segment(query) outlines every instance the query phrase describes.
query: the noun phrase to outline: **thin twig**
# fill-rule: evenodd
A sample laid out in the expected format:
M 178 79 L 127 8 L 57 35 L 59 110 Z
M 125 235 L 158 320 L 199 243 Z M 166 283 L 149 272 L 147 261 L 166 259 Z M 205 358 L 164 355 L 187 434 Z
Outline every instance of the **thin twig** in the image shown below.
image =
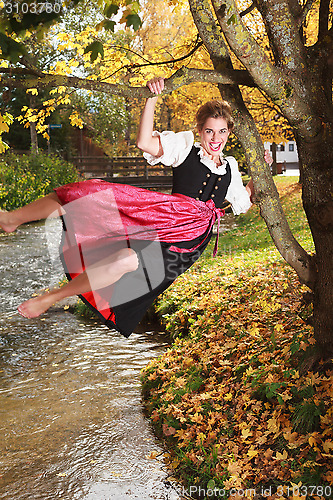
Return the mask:
M 248 14 L 256 8 L 256 7 L 255 3 L 252 3 L 249 7 L 244 10 L 245 11 L 240 12 L 240 17 L 243 17 Z
M 113 76 L 119 72 L 125 69 L 129 69 L 132 71 L 139 68 L 150 66 L 157 66 L 162 65 L 173 64 L 184 60 L 192 56 L 203 44 L 203 43 L 198 36 L 195 45 L 191 51 L 187 54 L 178 58 L 172 59 L 166 61 L 162 61 L 152 62 L 148 61 L 145 63 L 128 64 L 123 66 L 111 74 L 106 76 L 99 81 L 104 81 L 109 78 Z

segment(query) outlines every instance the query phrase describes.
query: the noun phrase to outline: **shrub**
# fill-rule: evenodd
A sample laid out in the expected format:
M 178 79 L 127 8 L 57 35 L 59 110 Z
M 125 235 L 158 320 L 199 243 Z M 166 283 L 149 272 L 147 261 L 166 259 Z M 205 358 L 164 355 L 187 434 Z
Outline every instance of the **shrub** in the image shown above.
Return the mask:
M 9 151 L 0 158 L 0 208 L 6 210 L 13 210 L 33 201 L 51 192 L 54 188 L 67 183 L 78 181 L 78 174 L 74 166 L 55 155 L 48 155 L 42 152 L 37 154 L 23 155 L 17 155 Z

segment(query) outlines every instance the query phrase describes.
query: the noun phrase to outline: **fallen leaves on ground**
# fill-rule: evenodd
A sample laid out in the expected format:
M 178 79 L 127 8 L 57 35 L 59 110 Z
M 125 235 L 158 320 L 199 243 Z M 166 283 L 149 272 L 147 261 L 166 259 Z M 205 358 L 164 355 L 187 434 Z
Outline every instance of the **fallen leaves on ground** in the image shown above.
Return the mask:
M 161 299 L 158 306 L 165 326 L 171 332 L 183 332 L 186 337 L 177 339 L 168 351 L 145 368 L 142 375 L 145 400 L 154 426 L 172 445 L 177 474 L 189 484 L 205 485 L 213 479 L 217 485 L 227 489 L 287 485 L 323 485 L 323 489 L 315 489 L 307 498 L 324 498 L 333 476 L 333 371 L 324 367 L 320 373 L 302 372 L 305 362 L 313 354 L 315 347 L 312 328 L 307 322 L 312 308 L 301 300 L 307 289 L 299 283 L 293 271 L 282 262 L 248 265 L 240 259 L 234 259 L 232 267 L 198 267 L 178 280 Z M 299 498 L 295 493 L 286 492 L 285 498 Z M 269 498 L 282 498 L 272 494 Z

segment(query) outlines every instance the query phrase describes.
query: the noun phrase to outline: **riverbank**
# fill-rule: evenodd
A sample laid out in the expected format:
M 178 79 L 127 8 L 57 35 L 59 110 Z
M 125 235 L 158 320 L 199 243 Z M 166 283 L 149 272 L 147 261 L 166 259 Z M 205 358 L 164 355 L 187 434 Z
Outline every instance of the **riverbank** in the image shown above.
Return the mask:
M 308 300 L 309 290 L 299 283 L 293 270 L 282 261 L 257 210 L 254 206 L 248 213 L 239 217 L 237 227 L 222 237 L 217 258 L 213 259 L 210 250 L 158 300 L 156 309 L 165 328 L 176 341 L 166 353 L 151 362 L 142 372 L 143 394 L 147 411 L 156 432 L 165 439 L 170 450 L 170 464 L 193 498 L 294 498 L 329 498 L 333 492 L 332 390 L 333 371 L 325 366 L 320 374 L 307 371 L 306 364 L 315 349 L 311 320 L 311 304 Z M 281 198 L 294 234 L 307 251 L 312 251 L 313 245 L 307 223 L 301 207 L 300 190 L 297 179 L 280 177 L 277 182 Z

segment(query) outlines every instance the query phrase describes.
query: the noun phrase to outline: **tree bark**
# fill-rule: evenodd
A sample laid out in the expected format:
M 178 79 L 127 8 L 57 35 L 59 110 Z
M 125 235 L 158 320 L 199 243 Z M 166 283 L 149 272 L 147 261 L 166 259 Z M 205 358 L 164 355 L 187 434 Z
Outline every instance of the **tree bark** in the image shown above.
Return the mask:
M 30 129 L 31 147 L 31 151 L 34 155 L 38 153 L 38 136 L 36 128 L 36 123 L 34 122 L 30 122 Z M 35 100 L 34 96 L 30 96 L 30 107 L 32 110 L 35 106 Z
M 38 152 L 38 137 L 36 129 L 36 125 L 33 121 L 33 123 L 30 123 L 30 129 L 31 147 L 31 151 L 33 154 L 37 154 Z
M 314 298 L 313 311 L 313 321 L 316 341 L 321 351 L 321 355 L 326 358 L 333 355 L 333 124 L 327 123 L 320 134 L 312 141 L 307 141 L 297 136 L 298 150 L 302 166 L 303 198 L 303 204 L 313 237 L 316 252 L 315 257 L 316 273 L 313 291 Z

